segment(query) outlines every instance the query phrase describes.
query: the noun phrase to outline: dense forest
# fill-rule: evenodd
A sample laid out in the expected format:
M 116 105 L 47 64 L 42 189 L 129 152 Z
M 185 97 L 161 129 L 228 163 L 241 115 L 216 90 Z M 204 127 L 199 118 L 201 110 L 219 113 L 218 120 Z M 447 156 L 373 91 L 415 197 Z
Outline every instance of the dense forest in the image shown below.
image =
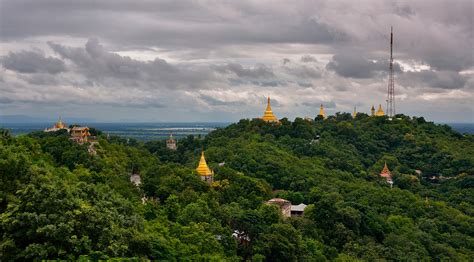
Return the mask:
M 142 142 L 119 137 L 108 137 L 92 127 L 91 132 L 98 137 L 97 155 L 88 154 L 87 145 L 79 145 L 69 140 L 67 132 L 37 132 L 14 137 L 5 129 L 0 130 L 0 261 L 20 261 L 41 259 L 96 260 L 100 259 L 182 261 L 359 261 L 388 260 L 412 261 L 427 260 L 473 261 L 474 254 L 474 136 L 457 132 L 445 125 L 437 125 L 418 117 L 398 115 L 395 120 L 358 114 L 355 120 L 349 113 L 338 114 L 323 120 L 320 116 L 312 121 L 298 118 L 293 121 L 282 119 L 280 124 L 268 123 L 258 119 L 244 120 L 213 132 L 205 137 L 188 137 L 178 140 L 178 151 L 167 150 L 165 141 Z M 264 204 L 273 197 L 285 198 L 293 204 L 307 203 L 304 216 L 284 218 L 277 206 Z M 216 172 L 213 185 L 201 181 L 195 170 L 203 148 L 210 167 Z M 394 183 L 392 188 L 378 175 L 386 162 L 392 172 Z M 138 187 L 129 181 L 132 173 L 140 174 L 142 182 Z

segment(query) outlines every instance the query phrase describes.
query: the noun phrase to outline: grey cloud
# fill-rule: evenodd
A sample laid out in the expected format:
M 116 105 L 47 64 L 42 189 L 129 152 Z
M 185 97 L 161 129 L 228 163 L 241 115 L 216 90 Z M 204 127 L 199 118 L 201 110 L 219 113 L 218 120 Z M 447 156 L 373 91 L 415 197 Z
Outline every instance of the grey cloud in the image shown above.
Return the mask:
M 335 72 L 341 76 L 345 77 L 356 78 L 370 78 L 376 76 L 378 72 L 387 73 L 389 69 L 388 61 L 370 60 L 362 55 L 358 52 L 349 52 L 345 51 L 341 53 L 334 55 L 332 60 L 326 65 L 326 68 Z M 394 63 L 394 71 L 398 73 L 401 72 L 400 64 Z
M 449 71 L 441 71 L 423 70 L 419 72 L 407 72 L 401 75 L 398 80 L 399 80 L 401 84 L 411 87 L 425 87 L 445 89 L 459 89 L 464 87 L 467 81 L 468 80 L 457 72 Z
M 459 71 L 473 66 L 472 49 L 474 39 L 472 33 L 472 1 L 461 0 L 451 5 L 449 0 L 441 1 L 393 1 L 382 4 L 375 0 L 348 1 L 344 3 L 321 0 L 303 2 L 274 1 L 271 5 L 256 1 L 239 1 L 210 3 L 205 1 L 143 1 L 139 4 L 124 0 L 82 1 L 32 0 L 14 1 L 0 0 L 2 8 L 2 39 L 13 40 L 37 36 L 70 36 L 86 38 L 91 35 L 95 35 L 117 46 L 136 46 L 144 48 L 148 46 L 158 46 L 173 49 L 197 49 L 203 57 L 215 48 L 229 45 L 248 44 L 254 45 L 271 43 L 320 44 L 333 53 L 356 45 L 371 51 L 386 51 L 388 41 L 385 29 L 392 23 L 396 34 L 395 45 L 397 55 L 429 63 L 433 67 L 442 70 Z M 346 10 L 340 13 L 341 5 Z
M 30 51 L 21 51 L 19 52 L 11 52 L 6 56 L 1 59 L 3 66 L 7 69 L 21 73 L 44 73 L 55 74 L 66 71 L 65 63 L 61 60 L 53 57 L 46 57 L 42 54 L 38 52 Z
M 306 63 L 313 62 L 317 62 L 317 59 L 314 57 L 310 55 L 305 55 L 301 57 L 300 61 Z
M 258 64 L 253 67 L 245 68 L 240 64 L 234 63 L 227 63 L 229 64 L 215 66 L 213 67 L 217 72 L 227 74 L 233 74 L 239 77 L 246 78 L 256 79 L 263 78 L 270 78 L 275 76 L 273 70 L 269 67 L 262 64 Z
M 317 101 L 313 102 L 305 102 L 301 103 L 303 106 L 315 108 L 319 109 L 320 105 L 322 104 L 324 108 L 336 108 L 336 103 L 333 101 L 324 102 L 320 101 Z
M 298 81 L 297 84 L 301 87 L 311 87 L 314 85 L 310 82 L 308 82 Z
M 159 87 L 174 88 L 194 88 L 203 87 L 204 83 L 213 79 L 210 71 L 203 68 L 185 68 L 170 64 L 165 60 L 157 58 L 150 62 L 146 62 L 135 60 L 129 57 L 123 57 L 117 54 L 109 52 L 101 45 L 97 39 L 89 39 L 84 48 L 73 48 L 49 42 L 49 46 L 64 59 L 68 59 L 77 66 L 78 70 L 88 78 L 104 85 L 119 84 L 123 86 Z
M 54 75 L 46 74 L 33 74 L 31 75 L 19 76 L 19 78 L 24 80 L 30 84 L 35 85 L 56 85 L 60 84 L 60 83 Z
M 0 70 L 0 99 L 7 97 L 12 101 L 24 101 L 23 105 L 59 101 L 66 103 L 101 103 L 130 108 L 157 105 L 172 106 L 175 102 L 173 95 L 180 96 L 192 108 L 194 99 L 205 100 L 188 94 L 198 89 L 233 91 L 242 90 L 253 93 L 283 93 L 295 101 L 304 101 L 301 90 L 312 86 L 343 108 L 349 108 L 357 102 L 371 103 L 384 98 L 388 68 L 389 27 L 394 26 L 394 58 L 402 64 L 428 65 L 432 70 L 402 73 L 397 63 L 396 68 L 397 94 L 406 96 L 405 104 L 431 86 L 430 92 L 445 92 L 450 94 L 453 100 L 446 99 L 446 106 L 456 107 L 462 99 L 469 102 L 473 94 L 473 76 L 458 72 L 472 70 L 474 63 L 472 56 L 473 37 L 472 26 L 472 1 L 460 0 L 453 4 L 449 0 L 429 1 L 398 1 L 381 2 L 376 0 L 342 1 L 315 0 L 310 2 L 277 0 L 271 3 L 251 0 L 214 2 L 200 1 L 140 1 L 112 0 L 94 1 L 22 0 L 18 1 L 0 0 L 1 45 L 6 58 L 23 47 L 41 49 L 44 42 L 51 40 L 50 46 L 60 58 L 46 56 L 37 51 L 45 60 L 52 59 L 65 67 L 36 67 L 38 62 L 25 61 L 34 65 L 13 62 L 8 72 Z M 112 52 L 127 52 L 138 57 L 160 57 L 152 61 L 143 61 L 118 55 Z M 24 108 L 12 106 L 9 110 L 16 113 Z M 413 103 L 412 109 L 423 108 L 423 104 Z M 91 39 L 80 47 L 92 35 L 102 40 Z M 367 86 L 367 92 L 362 93 L 360 86 Z M 349 102 L 342 101 L 339 95 L 344 95 Z M 287 109 L 290 115 L 297 110 Z M 282 104 L 288 105 L 288 101 L 282 99 Z M 222 114 L 217 109 L 213 115 Z M 463 90 L 451 92 L 455 88 Z
M 242 101 L 226 101 L 220 100 L 210 96 L 201 94 L 200 97 L 203 100 L 208 104 L 210 105 L 217 106 L 241 106 L 246 104 Z
M 288 73 L 293 75 L 301 79 L 315 79 L 320 78 L 322 74 L 320 70 L 320 69 L 317 68 L 304 65 L 300 65 L 292 67 L 287 67 L 286 70 Z

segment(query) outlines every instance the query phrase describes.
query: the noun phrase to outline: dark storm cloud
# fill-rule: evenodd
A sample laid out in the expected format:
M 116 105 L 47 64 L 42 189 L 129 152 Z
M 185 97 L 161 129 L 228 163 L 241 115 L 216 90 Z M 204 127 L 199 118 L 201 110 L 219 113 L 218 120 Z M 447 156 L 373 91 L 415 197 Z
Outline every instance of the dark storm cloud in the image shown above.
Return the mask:
M 334 71 L 341 76 L 345 77 L 356 78 L 370 78 L 375 76 L 379 72 L 387 72 L 389 68 L 389 61 L 370 60 L 365 57 L 357 52 L 342 52 L 342 53 L 334 55 L 331 61 L 327 64 L 326 69 Z M 394 63 L 394 72 L 401 72 L 400 66 L 396 63 Z
M 51 48 L 64 59 L 71 61 L 76 66 L 78 71 L 89 79 L 102 84 L 112 84 L 112 82 L 125 86 L 157 87 L 176 88 L 195 88 L 200 87 L 211 78 L 210 72 L 205 69 L 195 69 L 183 68 L 170 64 L 165 60 L 157 58 L 152 61 L 146 62 L 135 60 L 129 57 L 125 57 L 108 51 L 101 45 L 97 39 L 89 39 L 84 48 L 73 48 L 50 42 L 48 43 Z
M 468 80 L 457 72 L 449 71 L 441 71 L 423 70 L 418 72 L 407 72 L 400 75 L 399 79 L 400 83 L 406 86 L 413 87 L 428 87 L 444 89 L 460 89 L 464 87 L 467 81 Z
M 7 39 L 14 39 L 42 35 L 65 35 L 82 36 L 97 35 L 115 42 L 120 42 L 128 44 L 151 45 L 158 43 L 162 46 L 215 46 L 221 44 L 250 43 L 272 43 L 281 42 L 292 43 L 296 42 L 313 43 L 317 42 L 326 43 L 344 39 L 345 34 L 310 16 L 308 11 L 299 6 L 300 12 L 309 14 L 302 16 L 296 16 L 287 12 L 286 8 L 275 6 L 271 12 L 259 4 L 250 2 L 220 3 L 216 2 L 212 4 L 198 1 L 142 1 L 138 3 L 131 1 L 80 1 L 68 2 L 53 0 L 38 1 L 34 0 L 12 1 L 2 0 L 3 8 L 10 11 L 2 13 L 2 22 L 4 26 L 3 36 Z
M 21 51 L 19 52 L 9 52 L 9 54 L 1 59 L 3 66 L 7 69 L 15 71 L 21 73 L 45 73 L 56 74 L 67 70 L 63 61 L 59 59 L 51 57 L 45 57 L 42 53 L 31 51 Z
M 406 104 L 415 97 L 437 100 L 441 96 L 449 106 L 472 100 L 474 77 L 472 0 L 459 0 L 413 1 L 409 0 L 379 1 L 375 0 L 345 1 L 316 0 L 312 1 L 270 1 L 244 0 L 240 1 L 102 0 L 63 1 L 59 0 L 0 0 L 1 63 L 6 70 L 0 70 L 0 100 L 21 101 L 36 110 L 35 103 L 46 105 L 54 100 L 60 106 L 69 103 L 107 104 L 130 108 L 172 106 L 183 102 L 194 111 L 196 103 L 208 103 L 210 112 L 228 103 L 239 103 L 213 94 L 231 97 L 232 93 L 261 95 L 268 94 L 279 96 L 286 113 L 296 114 L 298 109 L 286 107 L 296 101 L 316 100 L 314 107 L 319 107 L 320 101 L 333 101 L 335 106 L 348 109 L 358 102 L 374 103 L 385 90 L 388 68 L 389 34 L 390 25 L 394 28 L 394 49 L 397 95 L 406 98 Z M 10 111 L 25 110 L 13 102 Z M 423 108 L 429 112 L 425 105 L 417 102 L 412 109 Z M 421 68 L 429 68 L 419 72 L 409 72 Z M 360 92 L 362 86 L 372 91 Z M 208 97 L 198 95 L 203 89 Z M 342 101 L 341 96 L 350 97 Z

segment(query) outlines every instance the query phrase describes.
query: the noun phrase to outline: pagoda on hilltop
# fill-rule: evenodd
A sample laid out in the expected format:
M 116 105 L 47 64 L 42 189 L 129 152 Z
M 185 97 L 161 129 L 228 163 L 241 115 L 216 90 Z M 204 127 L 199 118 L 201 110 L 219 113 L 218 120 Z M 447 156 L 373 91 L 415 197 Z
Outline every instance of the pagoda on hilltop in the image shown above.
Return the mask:
M 371 116 L 385 116 L 385 113 L 383 109 L 382 108 L 381 104 L 380 103 L 378 109 L 376 112 L 374 106 L 371 107 Z
M 389 185 L 390 183 L 390 187 L 392 187 L 393 184 L 392 175 L 385 161 L 384 167 L 381 172 L 380 175 L 380 177 L 384 178 L 386 180 Z
M 174 139 L 172 134 L 171 133 L 169 139 L 166 140 L 166 147 L 170 150 L 177 150 L 177 144 L 175 139 Z
M 43 131 L 46 132 L 53 132 L 58 131 L 64 129 L 68 131 L 69 133 L 69 129 L 66 126 L 66 124 L 62 122 L 61 117 L 60 115 L 59 118 L 57 122 L 51 128 L 47 128 Z
M 320 106 L 318 117 L 319 116 L 323 116 L 321 117 L 326 118 L 326 114 L 322 103 Z
M 204 151 L 204 149 L 201 154 L 201 156 L 198 167 L 196 169 L 197 173 L 200 175 L 201 179 L 209 184 L 211 184 L 213 181 L 214 172 L 208 166 L 205 158 Z
M 267 102 L 267 106 L 263 116 L 262 119 L 263 120 L 267 122 L 274 122 L 279 123 L 279 121 L 277 117 L 273 114 L 270 102 L 270 97 L 268 97 Z

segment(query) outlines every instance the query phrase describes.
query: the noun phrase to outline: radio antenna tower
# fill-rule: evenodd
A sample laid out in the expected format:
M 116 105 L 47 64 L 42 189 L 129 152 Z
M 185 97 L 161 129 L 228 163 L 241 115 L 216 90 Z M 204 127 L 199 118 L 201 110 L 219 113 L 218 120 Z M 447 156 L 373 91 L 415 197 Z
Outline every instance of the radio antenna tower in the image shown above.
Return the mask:
M 389 71 L 390 69 L 389 76 L 388 88 L 387 103 L 387 113 L 390 119 L 396 114 L 395 109 L 395 99 L 394 80 L 393 59 L 393 27 L 391 27 L 390 44 L 390 56 Z

